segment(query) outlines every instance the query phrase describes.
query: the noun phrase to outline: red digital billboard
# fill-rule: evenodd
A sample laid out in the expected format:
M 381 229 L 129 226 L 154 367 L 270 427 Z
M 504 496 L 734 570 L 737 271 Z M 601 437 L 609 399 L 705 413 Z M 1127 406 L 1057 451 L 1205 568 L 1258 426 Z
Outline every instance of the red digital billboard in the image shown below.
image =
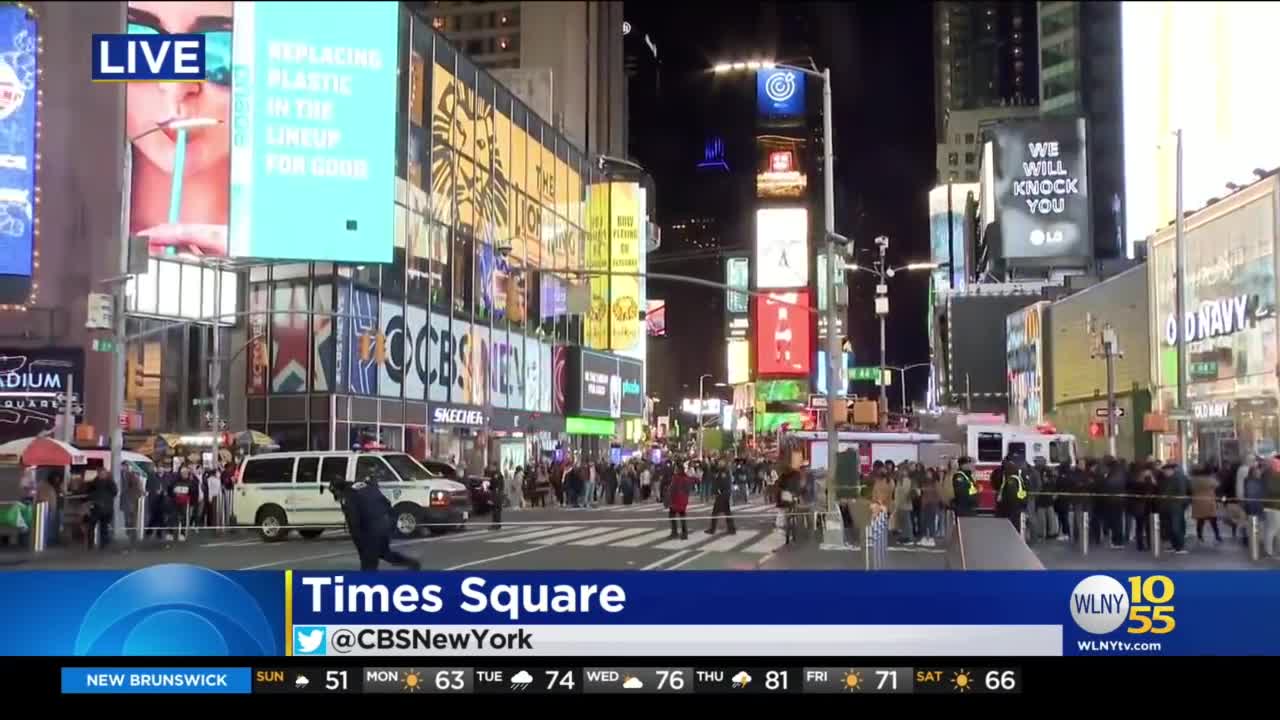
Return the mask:
M 791 292 L 780 292 L 755 297 L 757 370 L 760 376 L 809 376 L 812 354 L 809 311 L 810 297 L 807 290 L 799 290 Z

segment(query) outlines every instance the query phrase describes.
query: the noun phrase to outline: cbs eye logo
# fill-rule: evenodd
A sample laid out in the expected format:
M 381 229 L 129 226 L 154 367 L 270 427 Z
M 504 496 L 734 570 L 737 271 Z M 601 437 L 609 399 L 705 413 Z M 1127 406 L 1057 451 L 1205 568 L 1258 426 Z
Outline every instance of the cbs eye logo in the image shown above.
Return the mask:
M 103 591 L 84 615 L 75 643 L 75 655 L 152 656 L 264 656 L 276 654 L 276 631 L 266 617 L 256 599 L 243 587 L 222 574 L 198 566 L 166 564 L 149 567 L 126 575 Z
M 1092 634 L 1103 635 L 1116 631 L 1127 623 L 1126 632 L 1132 635 L 1154 634 L 1161 635 L 1171 633 L 1176 626 L 1173 601 L 1175 593 L 1175 584 L 1169 577 L 1161 575 L 1144 577 L 1136 576 L 1128 577 L 1129 589 L 1110 576 L 1094 575 L 1079 582 L 1071 594 L 1071 614 L 1078 627 Z

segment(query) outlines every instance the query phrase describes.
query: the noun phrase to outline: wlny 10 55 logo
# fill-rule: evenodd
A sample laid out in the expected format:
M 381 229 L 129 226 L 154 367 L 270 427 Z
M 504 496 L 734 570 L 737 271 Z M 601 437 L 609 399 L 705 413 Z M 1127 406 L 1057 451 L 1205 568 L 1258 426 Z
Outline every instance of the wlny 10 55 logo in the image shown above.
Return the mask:
M 1175 585 L 1172 579 L 1163 575 L 1128 577 L 1129 589 L 1114 578 L 1106 575 L 1094 575 L 1081 580 L 1073 590 L 1070 600 L 1071 615 L 1076 625 L 1086 632 L 1097 635 L 1105 635 L 1125 627 L 1128 634 L 1135 635 L 1155 634 L 1160 635 L 1171 633 L 1176 628 L 1174 599 Z

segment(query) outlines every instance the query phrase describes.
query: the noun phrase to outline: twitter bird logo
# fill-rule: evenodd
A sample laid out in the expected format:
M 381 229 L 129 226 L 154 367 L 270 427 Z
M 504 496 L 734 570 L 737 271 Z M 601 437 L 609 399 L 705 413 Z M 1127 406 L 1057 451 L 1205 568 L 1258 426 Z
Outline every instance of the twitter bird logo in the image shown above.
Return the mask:
M 326 639 L 327 631 L 325 627 L 309 626 L 296 626 L 294 630 L 294 640 L 293 655 L 325 655 L 327 650 Z

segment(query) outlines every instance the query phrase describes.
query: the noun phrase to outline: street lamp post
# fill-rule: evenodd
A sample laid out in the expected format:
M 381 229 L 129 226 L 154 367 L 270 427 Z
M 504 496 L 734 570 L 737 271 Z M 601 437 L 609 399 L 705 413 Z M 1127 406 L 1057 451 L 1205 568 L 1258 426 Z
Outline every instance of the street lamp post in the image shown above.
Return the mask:
M 117 234 L 118 247 L 117 275 L 109 280 L 112 284 L 113 332 L 113 368 L 110 381 L 111 401 L 110 469 L 119 484 L 123 481 L 120 473 L 123 439 L 123 430 L 119 421 L 125 405 L 126 341 L 125 282 L 129 276 L 129 215 L 131 200 L 132 172 L 132 146 L 147 135 L 164 130 L 173 130 L 179 133 L 179 146 L 185 148 L 185 135 L 188 130 L 215 126 L 221 122 L 211 118 L 182 118 L 159 124 L 126 140 L 123 149 L 123 175 L 121 209 Z M 116 535 L 122 535 L 125 529 L 119 517 L 115 517 Z M 122 511 L 117 507 L 117 516 Z
M 826 310 L 827 342 L 827 377 L 831 379 L 827 389 L 827 428 L 828 472 L 827 517 L 834 517 L 837 510 L 837 500 L 835 491 L 837 458 L 839 449 L 839 434 L 835 409 L 843 388 L 836 388 L 841 356 L 840 338 L 837 333 L 836 258 L 836 242 L 842 239 L 835 233 L 834 206 L 834 157 L 832 89 L 830 69 L 817 70 L 816 64 L 809 68 L 766 61 L 720 63 L 712 69 L 719 74 L 730 72 L 780 68 L 822 79 L 824 215 L 824 223 L 826 250 L 825 277 L 819 280 L 827 285 L 829 299 Z M 828 523 L 828 535 L 839 544 L 843 537 L 841 526 Z
M 906 366 L 900 366 L 884 365 L 885 369 L 898 371 L 900 375 L 900 384 L 902 407 L 904 414 L 907 406 L 907 399 L 906 384 L 905 380 L 907 371 L 921 367 L 931 367 L 931 363 L 914 363 Z
M 713 377 L 712 374 L 704 373 L 699 377 L 699 399 L 696 416 L 698 424 L 698 439 L 699 449 L 698 456 L 700 461 L 705 460 L 704 425 L 703 411 L 705 406 L 705 398 L 704 383 L 705 379 Z
M 886 346 L 886 319 L 889 312 L 887 281 L 902 271 L 929 270 L 936 269 L 939 264 L 930 262 L 914 262 L 895 268 L 887 268 L 886 255 L 889 239 L 881 235 L 876 241 L 880 248 L 880 260 L 872 267 L 862 266 L 855 264 L 845 265 L 847 271 L 860 271 L 869 273 L 877 278 L 876 295 L 876 313 L 879 318 L 880 330 L 880 356 L 879 360 L 880 372 L 879 382 L 880 387 L 878 420 L 880 428 L 884 430 L 887 425 L 888 415 L 887 388 L 884 381 Z

